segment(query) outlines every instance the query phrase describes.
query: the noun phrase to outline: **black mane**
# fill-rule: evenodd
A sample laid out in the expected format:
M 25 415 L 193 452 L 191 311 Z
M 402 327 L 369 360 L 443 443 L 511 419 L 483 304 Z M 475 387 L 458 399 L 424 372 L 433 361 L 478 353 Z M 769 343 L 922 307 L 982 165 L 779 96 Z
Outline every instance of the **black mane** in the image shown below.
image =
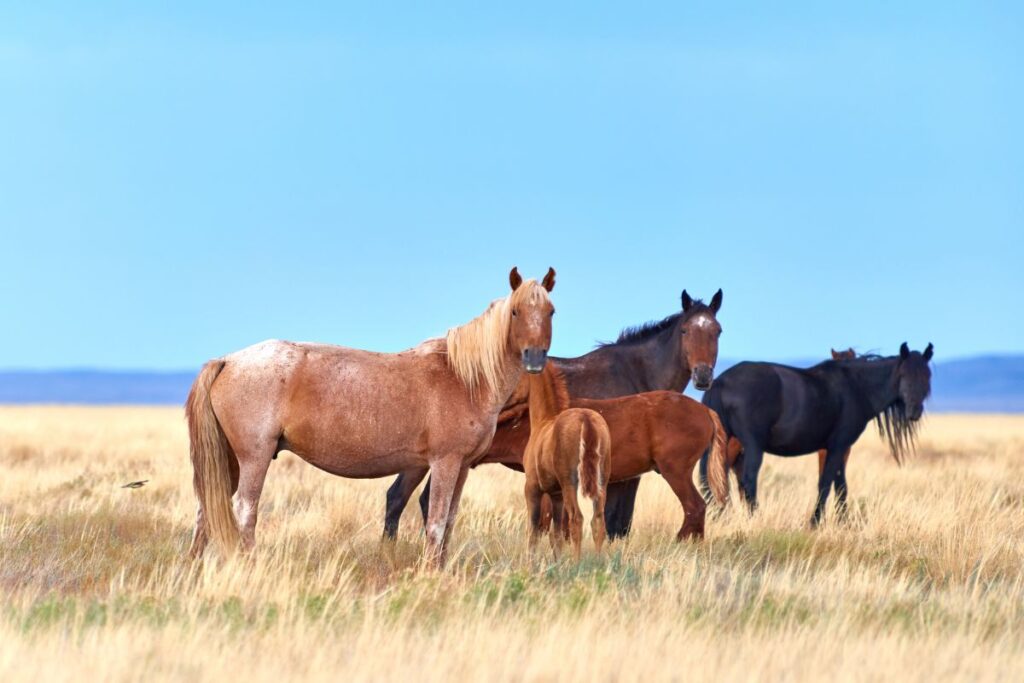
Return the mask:
M 635 326 L 627 327 L 622 330 L 616 341 L 599 343 L 597 347 L 604 347 L 618 345 L 627 345 L 640 343 L 646 341 L 677 324 L 681 318 L 685 320 L 710 309 L 702 300 L 695 300 L 687 311 L 674 313 L 659 321 L 651 321 Z

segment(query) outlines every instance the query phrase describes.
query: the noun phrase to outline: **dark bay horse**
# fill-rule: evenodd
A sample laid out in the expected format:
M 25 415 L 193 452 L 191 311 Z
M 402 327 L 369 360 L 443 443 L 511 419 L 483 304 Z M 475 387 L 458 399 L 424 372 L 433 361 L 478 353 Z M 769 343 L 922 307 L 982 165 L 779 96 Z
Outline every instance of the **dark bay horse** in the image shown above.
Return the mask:
M 724 372 L 704 396 L 703 403 L 718 413 L 727 432 L 742 444 L 743 466 L 740 490 L 751 510 L 756 509 L 758 473 L 766 451 L 783 456 L 806 455 L 824 447 L 827 451 L 825 466 L 819 477 L 817 502 L 811 522 L 814 526 L 820 522 L 831 486 L 836 486 L 840 515 L 845 513 L 847 495 L 844 456 L 873 418 L 897 463 L 914 450 L 917 422 L 923 414 L 925 400 L 930 393 L 930 362 L 934 345 L 929 344 L 923 353 L 912 350 L 903 342 L 899 355 L 890 357 L 866 356 L 848 360 L 833 360 L 805 369 L 770 363 L 743 362 Z M 709 465 L 703 460 L 701 467 L 702 480 L 707 478 Z M 714 475 L 726 476 L 724 471 Z
M 721 327 L 716 318 L 722 304 L 723 294 L 719 289 L 707 304 L 693 298 L 684 290 L 681 296 L 682 310 L 661 320 L 623 330 L 615 342 L 602 344 L 588 354 L 573 358 L 552 357 L 551 361 L 562 372 L 572 397 L 609 398 L 657 390 L 682 392 L 693 377 L 696 388 L 706 389 L 713 379 Z M 515 469 L 521 469 L 522 456 L 528 439 L 529 420 L 514 421 L 504 418 L 520 416 L 526 405 L 526 382 L 522 392 L 507 405 L 498 426 L 491 448 L 478 463 L 503 463 Z M 609 537 L 615 538 L 628 532 L 639 478 L 612 484 L 608 487 L 605 516 Z M 386 538 L 395 538 L 402 513 L 415 489 L 427 474 L 427 468 L 421 467 L 402 472 L 387 492 L 384 532 Z M 431 488 L 429 480 L 420 499 L 423 518 L 427 519 Z M 528 430 L 522 439 L 520 430 Z
M 531 554 L 542 532 L 542 501 L 545 495 L 549 495 L 556 526 L 551 538 L 553 551 L 558 555 L 564 538 L 563 527 L 570 539 L 576 560 L 581 556 L 583 514 L 578 502 L 578 493 L 591 500 L 592 510 L 591 529 L 596 549 L 599 553 L 606 537 L 604 507 L 610 473 L 611 439 L 606 421 L 594 410 L 570 406 L 568 390 L 560 372 L 549 362 L 542 373 L 531 375 L 528 380 L 530 434 L 522 462 L 526 480 L 524 491 L 530 524 L 529 545 Z
M 289 450 L 316 467 L 341 477 L 360 478 L 383 477 L 413 467 L 427 467 L 436 479 L 427 528 L 425 558 L 441 565 L 469 467 L 488 449 L 500 410 L 520 382 L 523 371 L 538 373 L 543 369 L 550 344 L 553 308 L 548 295 L 554 285 L 555 271 L 550 268 L 542 283 L 523 280 L 515 268 L 510 273 L 511 294 L 492 303 L 486 311 L 471 322 L 449 330 L 445 338 L 433 339 L 400 354 L 378 353 L 322 344 L 267 341 L 207 363 L 195 381 L 186 404 L 195 489 L 199 504 L 190 555 L 199 558 L 211 537 L 225 552 L 254 546 L 258 504 L 270 462 L 280 450 Z M 238 491 L 233 510 L 231 495 Z

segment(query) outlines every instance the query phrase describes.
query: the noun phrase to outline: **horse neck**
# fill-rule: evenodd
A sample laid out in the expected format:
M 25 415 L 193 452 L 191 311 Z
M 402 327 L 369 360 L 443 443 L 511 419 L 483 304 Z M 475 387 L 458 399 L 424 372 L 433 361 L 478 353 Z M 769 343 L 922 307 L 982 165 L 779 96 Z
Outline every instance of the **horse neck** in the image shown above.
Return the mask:
M 491 406 L 495 411 L 500 411 L 505 405 L 514 392 L 522 377 L 523 372 L 521 359 L 515 352 L 510 349 L 505 352 L 501 370 L 498 374 L 498 385 L 491 388 L 490 396 Z
M 682 391 L 690 380 L 691 372 L 688 361 L 682 353 L 678 339 L 678 325 L 674 325 L 651 338 L 639 343 L 616 346 L 625 364 L 629 369 L 640 392 L 661 390 Z
M 879 414 L 899 398 L 895 376 L 898 358 L 892 357 L 879 360 L 858 362 L 847 366 L 849 374 L 867 402 L 872 416 Z
M 546 368 L 543 372 L 529 375 L 530 388 L 529 397 L 529 408 L 531 431 L 535 431 L 541 424 L 555 418 L 561 411 L 558 400 L 554 377 L 550 368 Z

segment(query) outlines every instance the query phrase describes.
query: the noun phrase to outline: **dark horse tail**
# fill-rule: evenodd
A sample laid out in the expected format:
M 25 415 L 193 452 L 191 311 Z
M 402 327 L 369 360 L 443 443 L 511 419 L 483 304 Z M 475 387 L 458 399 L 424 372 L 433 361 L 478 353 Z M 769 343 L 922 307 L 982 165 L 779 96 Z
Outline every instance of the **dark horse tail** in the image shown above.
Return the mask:
M 713 435 L 707 469 L 707 478 L 712 492 L 719 505 L 726 505 L 729 499 L 727 449 L 728 438 L 726 432 L 716 411 L 705 406 L 712 423 Z M 709 457 L 706 451 L 705 457 Z
M 600 483 L 602 479 L 601 464 L 609 446 L 602 437 L 601 432 L 595 424 L 595 414 L 585 413 L 581 422 L 579 449 L 579 462 L 578 466 L 580 485 L 583 495 L 592 500 L 598 499 L 600 493 Z
M 214 412 L 210 397 L 210 389 L 224 366 L 224 360 L 216 360 L 206 363 L 193 384 L 185 406 L 189 430 L 190 453 L 194 471 L 193 481 L 206 533 L 223 552 L 231 552 L 238 547 L 240 536 L 231 501 L 232 487 L 229 461 L 234 455 Z

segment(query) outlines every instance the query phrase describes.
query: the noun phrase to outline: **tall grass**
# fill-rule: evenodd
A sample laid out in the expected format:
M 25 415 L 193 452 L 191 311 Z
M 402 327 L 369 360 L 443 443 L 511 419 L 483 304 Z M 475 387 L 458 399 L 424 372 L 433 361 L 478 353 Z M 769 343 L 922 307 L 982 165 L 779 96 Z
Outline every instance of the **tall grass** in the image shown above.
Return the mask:
M 852 504 L 849 522 L 807 530 L 815 492 L 816 458 L 768 458 L 762 474 L 762 509 L 752 518 L 736 508 L 708 521 L 708 539 L 700 545 L 673 542 L 683 515 L 672 493 L 655 474 L 641 485 L 633 537 L 600 556 L 585 552 L 582 563 L 525 554 L 526 519 L 521 476 L 494 465 L 474 470 L 467 485 L 449 568 L 442 572 L 422 570 L 419 513 L 411 504 L 396 544 L 380 543 L 385 481 L 350 481 L 327 476 L 286 453 L 273 463 L 262 502 L 256 556 L 190 566 L 182 560 L 195 509 L 184 422 L 178 409 L 10 407 L 0 410 L 0 680 L 335 680 L 339 679 L 642 680 L 856 679 L 1016 678 L 1024 668 L 1024 418 L 992 416 L 932 416 L 924 429 L 919 457 L 898 469 L 870 431 L 854 449 L 848 474 Z M 138 478 L 151 480 L 139 490 L 119 487 Z

